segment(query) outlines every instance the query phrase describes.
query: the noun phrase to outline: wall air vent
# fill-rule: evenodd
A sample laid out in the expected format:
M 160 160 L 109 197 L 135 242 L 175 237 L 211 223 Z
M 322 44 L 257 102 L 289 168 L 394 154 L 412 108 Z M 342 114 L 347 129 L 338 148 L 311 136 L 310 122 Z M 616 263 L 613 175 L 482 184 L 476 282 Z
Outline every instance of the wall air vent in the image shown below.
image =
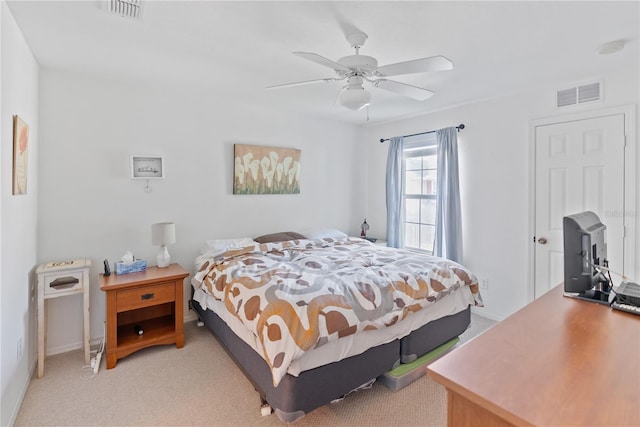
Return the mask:
M 602 96 L 602 86 L 600 82 L 593 83 L 582 85 L 560 90 L 557 91 L 556 104 L 557 107 L 562 107 L 601 100 Z
M 600 100 L 600 83 L 594 83 L 585 85 L 578 86 L 578 103 L 588 102 Z
M 573 105 L 577 103 L 577 94 L 576 87 L 568 89 L 557 91 L 557 106 L 562 107 L 570 105 Z
M 141 15 L 142 4 L 142 0 L 105 0 L 103 2 L 105 10 L 123 17 L 135 19 L 140 19 Z

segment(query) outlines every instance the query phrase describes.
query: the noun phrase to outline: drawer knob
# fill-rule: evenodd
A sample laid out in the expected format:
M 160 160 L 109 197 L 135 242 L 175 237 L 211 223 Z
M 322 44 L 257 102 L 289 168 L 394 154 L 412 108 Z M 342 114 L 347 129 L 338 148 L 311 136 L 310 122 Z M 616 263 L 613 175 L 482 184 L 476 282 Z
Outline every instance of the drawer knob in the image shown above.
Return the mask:
M 149 300 L 154 298 L 154 293 L 148 293 L 146 294 L 142 294 L 141 296 L 141 300 Z

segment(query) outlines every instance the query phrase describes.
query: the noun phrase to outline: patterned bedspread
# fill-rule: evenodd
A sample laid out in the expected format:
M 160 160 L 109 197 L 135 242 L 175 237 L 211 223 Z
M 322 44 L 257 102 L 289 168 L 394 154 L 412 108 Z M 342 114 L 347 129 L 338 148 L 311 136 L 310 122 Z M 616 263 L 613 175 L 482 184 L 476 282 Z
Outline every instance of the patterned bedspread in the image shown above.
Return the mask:
M 222 254 L 201 259 L 202 263 L 192 282 L 219 301 L 254 334 L 272 373 L 274 387 L 278 384 L 292 361 L 308 350 L 348 335 L 388 327 L 462 286 L 470 286 L 472 298 L 469 304 L 482 305 L 477 279 L 465 268 L 454 262 L 413 252 L 378 246 L 361 239 L 350 238 L 341 240 L 299 240 L 255 245 L 228 251 Z

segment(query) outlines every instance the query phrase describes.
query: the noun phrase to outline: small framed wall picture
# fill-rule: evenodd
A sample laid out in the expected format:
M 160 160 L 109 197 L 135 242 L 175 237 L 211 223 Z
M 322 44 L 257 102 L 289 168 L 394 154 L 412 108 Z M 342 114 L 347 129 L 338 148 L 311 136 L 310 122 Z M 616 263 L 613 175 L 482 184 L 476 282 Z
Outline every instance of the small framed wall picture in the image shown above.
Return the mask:
M 165 176 L 163 157 L 149 156 L 131 156 L 132 179 L 163 179 Z

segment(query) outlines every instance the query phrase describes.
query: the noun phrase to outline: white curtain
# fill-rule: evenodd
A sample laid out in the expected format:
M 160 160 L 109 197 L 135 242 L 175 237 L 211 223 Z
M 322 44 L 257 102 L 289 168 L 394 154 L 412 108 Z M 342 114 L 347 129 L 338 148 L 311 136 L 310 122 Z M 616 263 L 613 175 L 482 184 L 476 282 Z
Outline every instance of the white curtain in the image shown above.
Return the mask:
M 437 139 L 437 175 L 436 223 L 435 230 L 434 255 L 452 260 L 456 262 L 462 262 L 462 228 L 459 183 L 457 142 L 457 131 L 455 127 L 441 129 L 436 131 Z
M 387 245 L 390 247 L 400 248 L 404 246 L 404 233 L 402 228 L 404 223 L 404 205 L 403 201 L 404 187 L 404 137 L 392 137 L 390 139 L 386 169 L 386 196 L 387 218 Z

